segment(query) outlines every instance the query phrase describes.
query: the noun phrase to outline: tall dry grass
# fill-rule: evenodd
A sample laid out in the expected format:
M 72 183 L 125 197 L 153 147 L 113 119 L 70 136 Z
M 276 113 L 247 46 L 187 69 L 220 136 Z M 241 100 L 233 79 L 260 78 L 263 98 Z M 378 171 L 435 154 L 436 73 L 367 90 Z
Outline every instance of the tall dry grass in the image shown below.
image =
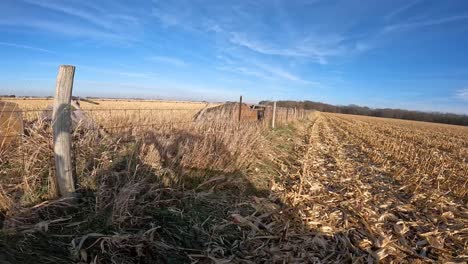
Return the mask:
M 26 123 L 23 137 L 20 142 L 3 149 L 0 158 L 0 209 L 5 219 L 1 221 L 7 233 L 0 234 L 0 243 L 16 261 L 27 262 L 27 254 L 19 252 L 16 243 L 9 246 L 8 241 L 16 239 L 26 232 L 34 235 L 24 239 L 30 254 L 37 254 L 43 262 L 56 263 L 53 255 L 58 254 L 69 257 L 65 246 L 73 237 L 73 260 L 90 261 L 92 257 L 106 262 L 111 259 L 116 263 L 133 263 L 135 257 L 142 256 L 139 247 L 145 250 L 146 262 L 151 258 L 167 261 L 169 251 L 177 258 L 187 261 L 187 253 L 184 248 L 190 248 L 200 253 L 208 247 L 202 241 L 210 241 L 214 244 L 232 242 L 242 234 L 237 230 L 230 230 L 232 237 L 226 240 L 224 229 L 216 230 L 226 216 L 226 209 L 239 210 L 237 202 L 246 192 L 257 192 L 269 184 L 271 175 L 266 174 L 253 179 L 248 173 L 256 170 L 259 158 L 270 152 L 266 124 L 216 120 L 194 122 L 190 111 L 129 111 L 110 112 L 106 111 L 91 111 L 86 113 L 95 125 L 75 124 L 73 134 L 73 154 L 77 191 L 81 196 L 77 205 L 58 199 L 52 151 L 52 138 L 50 122 L 40 118 Z M 59 234 L 62 239 L 52 240 L 48 236 L 39 240 L 37 231 Z M 45 253 L 57 241 L 57 249 L 52 255 Z M 164 226 L 167 231 L 161 231 L 158 226 Z M 8 234 L 16 234 L 7 239 Z M 226 190 L 222 195 L 216 193 Z
M 73 156 L 79 188 L 94 191 L 98 186 L 100 178 L 103 174 L 114 172 L 125 167 L 125 171 L 130 177 L 132 173 L 154 175 L 161 175 L 159 180 L 167 186 L 187 186 L 189 181 L 195 183 L 205 180 L 207 176 L 214 176 L 218 173 L 234 173 L 238 171 L 248 169 L 259 146 L 265 146 L 261 136 L 264 126 L 257 124 L 239 124 L 235 122 L 191 122 L 191 115 L 184 111 L 180 113 L 159 115 L 148 115 L 144 113 L 127 113 L 120 115 L 106 116 L 107 112 L 92 121 L 99 120 L 92 129 L 80 124 L 76 124 L 73 136 Z M 11 204 L 30 205 L 42 200 L 56 197 L 55 175 L 53 164 L 51 126 L 46 121 L 39 119 L 26 125 L 24 135 L 20 141 L 7 148 L 3 148 L 0 163 L 3 193 L 2 210 L 8 210 Z

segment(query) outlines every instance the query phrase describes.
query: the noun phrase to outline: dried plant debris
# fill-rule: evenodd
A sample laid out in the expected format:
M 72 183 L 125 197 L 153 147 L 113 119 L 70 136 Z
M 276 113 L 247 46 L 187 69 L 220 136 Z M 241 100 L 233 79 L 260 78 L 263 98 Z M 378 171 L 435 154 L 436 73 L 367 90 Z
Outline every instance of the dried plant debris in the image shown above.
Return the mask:
M 48 201 L 27 206 L 18 205 L 8 188 L 0 189 L 1 206 L 7 208 L 0 240 L 0 263 L 390 263 L 466 263 L 468 259 L 468 234 L 466 178 L 467 133 L 463 129 L 422 123 L 333 114 L 313 113 L 307 120 L 269 131 L 257 128 L 240 131 L 229 127 L 229 133 L 217 136 L 187 137 L 166 136 L 157 153 L 148 141 L 130 145 L 110 139 L 90 138 L 82 142 L 79 158 L 93 155 L 93 160 L 83 162 L 82 191 L 79 199 Z M 189 149 L 192 145 L 200 149 L 199 156 Z M 44 178 L 32 178 L 26 181 L 30 186 L 33 179 L 40 183 Z M 161 136 L 153 135 L 152 140 L 162 140 Z M 201 158 L 210 154 L 209 162 Z M 105 147 L 95 142 L 107 142 Z M 31 188 L 31 195 L 38 192 Z

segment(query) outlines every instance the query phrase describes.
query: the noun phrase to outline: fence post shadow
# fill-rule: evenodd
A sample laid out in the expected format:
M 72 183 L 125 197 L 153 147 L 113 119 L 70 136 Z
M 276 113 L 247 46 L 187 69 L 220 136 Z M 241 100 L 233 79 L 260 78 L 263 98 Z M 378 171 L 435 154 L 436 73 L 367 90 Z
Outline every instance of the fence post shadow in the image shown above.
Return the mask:
M 60 194 L 63 197 L 70 197 L 74 195 L 75 190 L 75 186 L 73 178 L 73 173 L 71 151 L 72 144 L 71 139 L 71 129 L 72 125 L 71 118 L 71 102 L 75 68 L 74 66 L 66 65 L 61 65 L 57 74 L 56 87 L 53 110 L 52 119 L 54 151 L 56 170 L 56 176 Z

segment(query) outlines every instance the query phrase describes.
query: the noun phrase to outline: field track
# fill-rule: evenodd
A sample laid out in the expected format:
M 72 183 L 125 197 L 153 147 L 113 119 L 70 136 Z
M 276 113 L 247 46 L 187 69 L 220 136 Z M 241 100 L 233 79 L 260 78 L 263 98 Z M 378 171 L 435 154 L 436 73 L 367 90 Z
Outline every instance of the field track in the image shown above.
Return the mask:
M 290 198 L 298 209 L 304 224 L 309 228 L 321 230 L 325 235 L 323 239 L 323 250 L 318 253 L 320 259 L 343 261 L 358 258 L 362 261 L 371 256 L 385 262 L 393 260 L 399 263 L 406 261 L 428 261 L 439 260 L 466 261 L 468 256 L 466 227 L 468 226 L 466 204 L 466 175 L 456 174 L 466 172 L 466 162 L 460 160 L 466 153 L 463 145 L 452 149 L 440 149 L 438 143 L 408 142 L 424 147 L 426 152 L 431 153 L 432 148 L 438 149 L 438 154 L 451 164 L 444 166 L 453 170 L 440 171 L 437 165 L 431 167 L 430 160 L 420 169 L 421 162 L 428 158 L 411 153 L 410 145 L 405 145 L 406 151 L 420 159 L 418 163 L 400 154 L 398 146 L 393 146 L 394 152 L 390 152 L 391 146 L 381 140 L 386 137 L 388 141 L 397 141 L 399 137 L 383 132 L 386 128 L 368 118 L 319 113 L 305 135 L 307 144 L 301 172 L 289 194 Z M 430 172 L 439 173 L 439 180 L 426 179 L 431 177 Z M 451 141 L 457 141 L 466 135 L 460 134 L 453 135 Z M 369 142 L 368 137 L 374 137 L 374 143 Z

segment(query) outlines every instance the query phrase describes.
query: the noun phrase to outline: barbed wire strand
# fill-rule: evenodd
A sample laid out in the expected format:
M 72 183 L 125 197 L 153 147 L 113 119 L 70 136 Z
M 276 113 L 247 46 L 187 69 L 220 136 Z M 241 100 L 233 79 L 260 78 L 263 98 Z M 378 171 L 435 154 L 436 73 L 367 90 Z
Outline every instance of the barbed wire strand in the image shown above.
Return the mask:
M 98 109 L 78 109 L 80 110 L 78 111 L 87 112 L 95 112 L 114 111 L 166 111 L 200 111 L 201 109 L 176 108 L 173 109 L 169 108 L 100 108 Z M 51 112 L 54 110 L 52 109 L 27 109 L 25 110 L 4 110 L 0 111 L 0 113 L 21 113 L 40 112 Z
M 86 112 L 102 112 L 104 111 L 109 113 L 109 118 L 111 117 L 113 111 L 124 111 L 124 117 L 126 117 L 129 111 L 138 111 L 139 120 L 141 120 L 141 111 L 150 111 L 151 116 L 153 116 L 155 111 L 171 111 L 171 115 L 175 111 L 198 111 L 202 109 L 171 108 L 107 108 L 105 109 L 81 109 L 81 111 Z M 150 127 L 154 128 L 157 126 L 161 126 L 178 124 L 189 123 L 195 123 L 193 120 L 191 121 L 178 121 L 162 122 L 146 124 L 132 124 L 123 126 L 107 127 L 103 126 L 99 126 L 91 128 L 91 130 L 99 130 L 101 129 L 106 130 L 129 129 L 141 128 L 146 127 Z M 26 110 L 12 110 L 0 111 L 0 113 L 20 113 L 43 112 L 52 112 L 54 109 L 30 109 Z M 289 108 L 279 107 L 278 116 L 277 117 L 279 122 L 288 124 L 287 112 Z M 23 137 L 27 137 L 27 135 L 23 133 L 13 135 L 0 135 L 0 138 L 22 138 L 22 144 L 24 140 Z M 96 123 L 94 115 L 88 115 L 91 119 L 92 123 Z M 290 119 L 299 119 L 299 118 L 292 116 Z M 306 113 L 309 111 L 303 111 Z M 221 132 L 226 130 L 220 130 Z

